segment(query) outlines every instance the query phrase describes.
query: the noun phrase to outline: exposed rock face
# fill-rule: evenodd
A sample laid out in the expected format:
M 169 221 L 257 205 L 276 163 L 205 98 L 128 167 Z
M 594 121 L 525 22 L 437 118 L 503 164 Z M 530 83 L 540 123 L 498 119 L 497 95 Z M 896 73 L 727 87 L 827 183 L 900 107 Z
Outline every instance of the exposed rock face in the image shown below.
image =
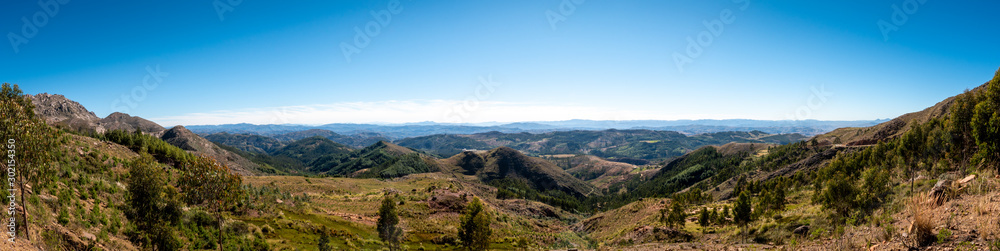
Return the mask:
M 35 95 L 28 95 L 35 107 L 34 113 L 47 123 L 54 126 L 64 126 L 74 130 L 83 131 L 95 131 L 100 133 L 104 132 L 104 128 L 98 125 L 100 119 L 93 113 L 77 102 L 67 99 L 64 95 L 42 93 Z
M 77 102 L 71 100 L 62 95 L 57 95 L 43 93 L 35 95 L 28 95 L 35 107 L 35 114 L 51 125 L 70 129 L 82 132 L 92 132 L 103 133 L 110 130 L 122 130 L 131 132 L 138 129 L 146 134 L 158 137 L 171 144 L 197 155 L 203 155 L 214 159 L 222 164 L 226 165 L 235 173 L 243 175 L 254 175 L 254 170 L 258 170 L 259 166 L 237 154 L 226 150 L 180 126 L 168 130 L 156 123 L 139 117 L 117 112 L 113 113 L 102 119 L 98 118 L 95 114 Z
M 62 95 L 42 93 L 33 96 L 29 95 L 32 102 L 35 107 L 34 111 L 36 115 L 40 117 L 49 124 L 54 126 L 67 127 L 72 130 L 84 132 L 90 131 L 100 133 L 107 131 L 114 130 L 134 131 L 138 128 L 145 133 L 156 137 L 160 137 L 166 129 L 154 122 L 138 117 L 134 117 L 127 114 L 117 112 L 113 113 L 102 119 L 97 117 L 96 115 L 77 102 L 71 100 Z
M 197 155 L 203 155 L 212 158 L 229 167 L 232 171 L 241 175 L 253 175 L 252 170 L 257 170 L 259 166 L 237 154 L 223 149 L 210 141 L 195 134 L 182 126 L 177 126 L 163 132 L 162 138 L 166 142 Z

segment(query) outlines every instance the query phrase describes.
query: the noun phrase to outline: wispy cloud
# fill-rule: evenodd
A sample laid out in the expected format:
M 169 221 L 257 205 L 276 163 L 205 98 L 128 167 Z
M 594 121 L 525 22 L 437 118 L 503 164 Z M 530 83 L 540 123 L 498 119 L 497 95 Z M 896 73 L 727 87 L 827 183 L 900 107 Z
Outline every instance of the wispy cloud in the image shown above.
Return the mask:
M 393 100 L 373 102 L 343 102 L 339 103 L 230 110 L 223 110 L 201 113 L 193 113 L 153 118 L 152 120 L 163 125 L 200 125 L 242 123 L 261 124 L 310 124 L 314 125 L 332 123 L 400 123 L 430 121 L 447 123 L 454 122 L 451 117 L 457 108 L 468 104 L 462 101 L 448 100 L 411 100 L 401 101 Z M 476 103 L 477 107 L 467 114 L 462 114 L 462 122 L 472 123 L 491 122 L 544 121 L 579 119 L 608 120 L 661 119 L 690 118 L 691 114 L 679 115 L 684 117 L 676 117 L 661 113 L 645 111 L 626 111 L 582 105 L 557 105 L 538 103 L 528 103 L 485 101 Z

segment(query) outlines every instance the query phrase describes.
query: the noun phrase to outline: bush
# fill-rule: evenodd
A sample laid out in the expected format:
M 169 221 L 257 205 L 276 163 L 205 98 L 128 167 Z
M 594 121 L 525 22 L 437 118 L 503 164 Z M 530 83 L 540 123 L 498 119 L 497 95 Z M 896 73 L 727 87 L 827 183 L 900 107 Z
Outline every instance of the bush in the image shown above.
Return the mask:
M 64 226 L 69 223 L 69 216 L 67 210 L 64 208 L 60 210 L 58 216 L 57 221 L 60 225 L 64 225 Z
M 950 239 L 952 235 L 952 233 L 949 229 L 945 228 L 944 228 L 940 230 L 937 236 L 937 242 L 939 243 L 943 243 Z

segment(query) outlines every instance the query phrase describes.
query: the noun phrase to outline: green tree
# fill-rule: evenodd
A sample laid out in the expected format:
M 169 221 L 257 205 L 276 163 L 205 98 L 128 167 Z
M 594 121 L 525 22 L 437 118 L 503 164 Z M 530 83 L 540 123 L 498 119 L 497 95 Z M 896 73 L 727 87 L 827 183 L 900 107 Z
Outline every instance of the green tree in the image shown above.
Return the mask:
M 924 143 L 925 138 L 922 126 L 918 125 L 915 125 L 901 137 L 901 141 L 897 148 L 898 155 L 903 156 L 907 163 L 909 175 L 911 183 L 910 185 L 911 195 L 913 192 L 913 179 L 916 169 L 917 162 L 923 157 Z
M 704 232 L 706 227 L 710 224 L 712 220 L 711 217 L 711 213 L 706 209 L 708 208 L 702 208 L 699 213 L 699 224 L 702 228 L 703 233 Z
M 31 182 L 36 188 L 40 182 L 49 182 L 47 178 L 54 174 L 47 163 L 53 159 L 53 153 L 57 149 L 60 133 L 35 116 L 30 98 L 23 94 L 18 86 L 3 83 L 0 89 L 0 115 L 0 136 L 6 153 L 15 155 L 14 163 L 7 163 L 7 165 L 13 164 L 17 174 L 21 193 L 20 197 L 22 202 L 26 201 L 24 197 L 25 183 Z M 30 240 L 27 221 L 28 217 L 28 203 L 20 203 L 23 210 L 19 215 L 22 221 L 21 225 L 24 229 L 25 238 Z
M 669 211 L 667 208 L 663 208 L 659 210 L 660 216 L 660 220 L 664 225 L 669 226 L 671 225 L 671 222 L 669 218 Z
M 378 211 L 379 217 L 377 224 L 377 229 L 379 236 L 388 246 L 392 250 L 397 250 L 399 247 L 400 239 L 403 232 L 397 225 L 399 221 L 395 202 L 390 195 L 386 194 Z
M 966 89 L 964 93 L 956 96 L 953 104 L 950 109 L 950 126 L 948 127 L 951 138 L 951 148 L 949 152 L 952 160 L 963 165 L 967 163 L 968 159 L 968 151 L 971 147 L 973 142 L 971 122 L 977 101 L 975 94 Z
M 818 200 L 825 208 L 833 210 L 842 219 L 848 217 L 851 211 L 855 207 L 856 203 L 855 199 L 859 193 L 858 189 L 852 184 L 850 182 L 848 178 L 838 175 L 828 180 L 822 191 L 818 195 Z
M 730 217 L 730 209 L 728 205 L 724 205 L 723 209 L 719 218 L 720 218 L 720 223 L 725 224 L 729 223 L 728 222 L 728 218 Z
M 740 193 L 733 210 L 733 217 L 735 222 L 741 226 L 745 227 L 748 223 L 752 221 L 752 216 L 751 201 L 750 196 L 748 191 L 744 191 Z
M 713 208 L 710 213 L 709 219 L 711 220 L 711 223 L 721 224 L 723 220 L 721 217 L 717 208 Z
M 318 250 L 321 251 L 332 251 L 332 249 L 329 244 L 329 230 L 325 227 L 327 226 L 323 226 L 320 231 L 320 236 L 318 242 Z
M 223 219 L 222 214 L 223 209 L 235 204 L 241 197 L 243 191 L 241 187 L 242 179 L 239 175 L 231 172 L 227 166 L 223 165 L 208 157 L 201 156 L 186 160 L 181 166 L 182 171 L 178 181 L 179 187 L 184 193 L 186 201 L 192 205 L 206 204 L 215 209 L 218 220 L 218 243 L 221 250 L 223 241 L 222 228 Z
M 976 142 L 978 149 L 976 159 L 981 160 L 991 166 L 997 162 L 997 152 L 1000 151 L 1000 114 L 997 113 L 998 105 L 985 100 L 976 105 L 974 115 L 972 119 L 973 136 Z
M 670 212 L 668 216 L 668 220 L 669 226 L 678 226 L 683 228 L 685 220 L 687 216 L 685 212 L 684 213 L 684 208 L 681 202 L 675 200 L 672 204 Z
M 131 236 L 135 242 L 151 245 L 159 250 L 175 250 L 181 247 L 172 230 L 168 225 L 179 220 L 180 210 L 179 202 L 170 198 L 170 188 L 166 184 L 164 173 L 152 157 L 144 153 L 140 158 L 131 163 L 127 181 L 128 187 L 128 207 L 126 211 L 126 215 L 130 221 L 134 223 L 138 232 L 136 236 Z
M 785 188 L 783 184 L 780 183 L 776 185 L 775 184 L 773 196 L 773 203 L 771 208 L 777 210 L 784 210 L 786 203 L 787 205 L 787 200 L 785 190 Z
M 466 212 L 462 215 L 460 224 L 459 235 L 460 239 L 465 247 L 471 250 L 484 250 L 488 247 L 490 235 L 493 233 L 490 227 L 491 217 L 485 206 L 477 196 L 466 206 Z

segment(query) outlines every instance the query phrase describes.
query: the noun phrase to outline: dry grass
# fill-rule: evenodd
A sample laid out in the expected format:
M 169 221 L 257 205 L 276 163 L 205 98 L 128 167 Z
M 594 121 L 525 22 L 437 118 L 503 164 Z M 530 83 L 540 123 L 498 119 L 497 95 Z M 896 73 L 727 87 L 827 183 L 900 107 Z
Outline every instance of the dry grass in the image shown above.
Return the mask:
M 930 244 L 935 241 L 935 237 L 933 230 L 935 224 L 931 214 L 932 207 L 918 197 L 912 197 L 909 205 L 911 214 L 913 215 L 913 221 L 909 231 L 915 242 L 922 246 Z
M 968 189 L 970 193 L 978 194 L 975 199 L 973 208 L 975 213 L 975 224 L 983 236 L 994 236 L 1000 233 L 1000 224 L 993 220 L 998 212 L 998 203 L 994 201 L 995 189 L 995 179 L 991 178 L 995 176 L 995 171 L 991 170 L 987 170 L 977 177 L 974 181 L 970 182 Z

